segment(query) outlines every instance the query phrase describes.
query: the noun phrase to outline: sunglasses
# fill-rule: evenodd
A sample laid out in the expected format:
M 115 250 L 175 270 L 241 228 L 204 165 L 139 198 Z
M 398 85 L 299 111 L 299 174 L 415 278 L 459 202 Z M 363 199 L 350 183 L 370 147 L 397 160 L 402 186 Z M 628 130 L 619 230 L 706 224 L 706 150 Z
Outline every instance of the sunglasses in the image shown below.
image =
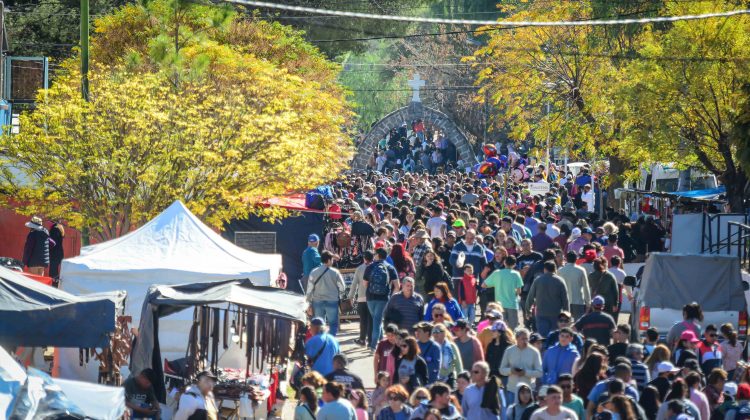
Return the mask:
M 419 401 L 422 401 L 428 399 L 428 397 L 423 395 L 419 395 L 421 396 L 416 396 L 415 399 Z
M 388 400 L 393 401 L 403 401 L 401 397 L 397 395 L 392 395 L 388 397 Z

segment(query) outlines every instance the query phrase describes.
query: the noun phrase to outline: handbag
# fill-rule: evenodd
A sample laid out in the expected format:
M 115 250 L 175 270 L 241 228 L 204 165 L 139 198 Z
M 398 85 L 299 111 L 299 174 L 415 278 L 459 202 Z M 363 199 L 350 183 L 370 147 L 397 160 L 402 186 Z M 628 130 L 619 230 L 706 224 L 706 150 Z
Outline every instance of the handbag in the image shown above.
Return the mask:
M 340 299 L 339 304 L 340 313 L 345 314 L 350 312 L 354 309 L 353 302 L 351 299 L 346 298 L 344 299 Z

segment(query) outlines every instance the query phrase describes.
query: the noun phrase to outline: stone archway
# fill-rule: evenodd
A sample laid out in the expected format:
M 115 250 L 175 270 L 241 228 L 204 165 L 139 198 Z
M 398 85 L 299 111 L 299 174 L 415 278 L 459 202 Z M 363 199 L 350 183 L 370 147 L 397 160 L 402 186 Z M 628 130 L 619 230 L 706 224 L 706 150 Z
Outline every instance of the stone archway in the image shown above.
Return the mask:
M 449 141 L 455 145 L 458 157 L 459 168 L 472 167 L 477 161 L 468 138 L 458 126 L 445 114 L 437 110 L 422 105 L 417 95 L 417 101 L 412 100 L 409 106 L 401 108 L 387 115 L 374 125 L 360 145 L 352 162 L 352 169 L 365 169 L 369 160 L 376 148 L 378 143 L 392 128 L 401 126 L 402 122 L 410 125 L 412 120 L 422 119 L 426 126 L 432 126 L 440 129 Z

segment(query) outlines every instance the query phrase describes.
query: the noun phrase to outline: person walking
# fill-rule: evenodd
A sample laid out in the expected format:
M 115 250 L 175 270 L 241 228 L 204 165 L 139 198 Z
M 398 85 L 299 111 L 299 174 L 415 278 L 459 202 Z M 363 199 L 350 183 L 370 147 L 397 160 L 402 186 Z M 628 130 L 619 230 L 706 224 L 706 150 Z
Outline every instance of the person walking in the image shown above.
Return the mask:
M 501 386 L 497 377 L 491 377 L 489 365 L 485 361 L 475 362 L 471 369 L 471 374 L 472 384 L 465 389 L 462 401 L 462 414 L 466 420 L 498 420 L 502 417 L 507 406 Z
M 608 314 L 603 312 L 605 305 L 605 299 L 600 296 L 595 296 L 591 302 L 592 311 L 576 321 L 575 326 L 576 330 L 583 334 L 585 338 L 595 339 L 597 343 L 605 346 L 609 346 L 611 342 L 611 336 L 616 326 L 614 319 Z
M 356 411 L 349 401 L 344 397 L 344 389 L 343 385 L 333 382 L 329 382 L 324 385 L 323 390 L 322 398 L 325 403 L 318 412 L 316 420 L 357 420 Z
M 531 415 L 530 420 L 560 420 L 565 419 L 578 420 L 576 413 L 572 410 L 563 406 L 563 392 L 556 384 L 548 387 L 544 400 L 545 404 L 544 407 L 538 409 Z
M 401 282 L 401 291 L 392 295 L 388 301 L 383 313 L 383 318 L 385 323 L 394 323 L 401 329 L 413 332 L 413 326 L 421 320 L 424 309 L 425 302 L 423 296 L 415 292 L 415 282 L 413 278 L 409 277 L 405 277 Z
M 27 268 L 29 273 L 36 275 L 43 276 L 46 268 L 50 265 L 50 245 L 51 245 L 49 232 L 44 228 L 42 219 L 37 216 L 33 216 L 30 221 L 24 225 L 30 230 L 27 236 L 24 247 L 22 261 Z
M 454 389 L 457 376 L 464 370 L 460 353 L 452 339 L 449 339 L 450 335 L 446 326 L 442 324 L 434 324 L 432 332 L 433 339 L 440 348 L 441 354 L 441 363 L 437 381 L 444 382 Z
M 387 251 L 383 248 L 379 248 L 375 250 L 375 258 L 373 263 L 368 266 L 364 274 L 364 285 L 366 289 L 367 304 L 372 320 L 372 334 L 369 345 L 370 349 L 374 350 L 381 338 L 382 332 L 382 324 L 384 311 L 393 291 L 399 290 L 399 283 L 398 274 L 393 266 L 389 264 L 385 261 L 388 256 Z
M 558 377 L 562 374 L 572 374 L 572 368 L 580 356 L 576 348 L 572 343 L 574 333 L 570 328 L 566 327 L 560 330 L 558 343 L 547 350 L 544 354 L 542 365 L 543 374 L 542 379 L 545 385 L 556 384 Z
M 575 252 L 571 251 L 566 254 L 566 263 L 563 267 L 559 269 L 558 274 L 565 282 L 569 294 L 570 306 L 570 312 L 576 321 L 586 314 L 591 297 L 586 270 L 576 264 L 578 257 Z
M 311 337 L 305 344 L 305 354 L 308 358 L 312 370 L 316 371 L 324 377 L 334 370 L 333 359 L 340 351 L 338 342 L 332 335 L 327 333 L 325 322 L 322 318 L 313 318 L 310 323 L 310 328 Z
M 424 360 L 427 366 L 428 374 L 428 381 L 422 385 L 430 384 L 437 381 L 442 363 L 442 353 L 440 347 L 432 338 L 433 324 L 422 321 L 416 325 L 414 333 L 416 337 L 417 343 L 419 350 L 419 354 Z
M 331 335 L 335 336 L 338 330 L 339 320 L 339 301 L 346 287 L 342 275 L 337 269 L 332 267 L 334 258 L 334 255 L 328 251 L 323 251 L 321 258 L 322 265 L 312 270 L 309 278 L 307 292 L 307 301 L 312 305 L 313 311 L 313 317 L 324 319 L 330 326 L 330 331 Z
M 172 418 L 175 420 L 190 420 L 197 411 L 203 411 L 203 418 L 218 419 L 219 410 L 212 392 L 218 378 L 209 371 L 202 371 L 197 375 L 195 384 L 190 386 L 180 397 L 177 410 Z
M 308 236 L 307 248 L 303 251 L 302 258 L 303 274 L 302 272 L 301 290 L 307 290 L 307 285 L 310 274 L 312 270 L 318 267 L 322 264 L 321 260 L 321 256 L 318 249 L 320 240 L 319 236 L 313 233 Z
M 60 267 L 61 263 L 64 258 L 64 245 L 63 245 L 65 233 L 63 225 L 56 221 L 51 228 L 49 234 L 50 234 L 50 238 L 54 244 L 50 249 L 50 261 L 49 276 L 52 278 L 55 285 L 59 284 L 60 274 Z
M 529 345 L 530 330 L 524 328 L 520 328 L 515 331 L 516 344 L 510 347 L 504 352 L 500 366 L 499 373 L 508 378 L 506 389 L 511 390 L 516 390 L 519 383 L 525 383 L 530 385 L 534 385 L 536 379 L 541 377 L 543 372 L 541 356 L 538 350 L 534 347 Z M 512 396 L 512 392 L 507 393 Z
M 426 386 L 430 381 L 428 374 L 429 367 L 423 357 L 420 356 L 420 348 L 417 340 L 413 337 L 408 337 L 399 344 L 400 352 L 400 356 L 395 367 L 393 383 L 406 387 L 407 391 L 412 392 L 422 386 Z M 439 350 L 435 344 L 435 348 L 439 353 Z
M 514 269 L 517 263 L 515 256 L 507 256 L 504 261 L 504 268 L 493 272 L 488 276 L 482 284 L 482 288 L 494 288 L 495 301 L 501 303 L 503 310 L 503 315 L 505 322 L 514 330 L 518 325 L 523 316 L 519 316 L 519 299 L 523 286 L 523 281 L 519 272 Z
M 348 296 L 353 302 L 356 297 L 356 306 L 359 317 L 359 338 L 355 339 L 355 343 L 363 346 L 367 346 L 372 335 L 372 322 L 367 303 L 366 292 L 366 288 L 364 284 L 364 274 L 368 266 L 373 262 L 374 254 L 370 250 L 363 252 L 364 262 L 356 268 Z
M 616 319 L 619 311 L 619 288 L 616 279 L 612 273 L 607 270 L 608 265 L 606 259 L 602 258 L 598 258 L 593 261 L 594 271 L 588 275 L 589 286 L 591 295 L 596 296 L 602 296 L 605 301 L 604 311 Z
M 459 319 L 455 324 L 453 331 L 456 338 L 454 342 L 458 349 L 461 357 L 462 365 L 465 366 L 472 366 L 475 362 L 484 360 L 484 351 L 481 342 L 472 334 L 472 330 L 468 323 L 465 319 Z
M 545 338 L 556 324 L 557 318 L 560 312 L 569 310 L 568 292 L 564 280 L 556 274 L 556 263 L 552 260 L 544 261 L 544 274 L 539 277 L 533 282 L 526 301 L 525 311 L 530 315 L 532 307 L 536 303 L 536 330 Z

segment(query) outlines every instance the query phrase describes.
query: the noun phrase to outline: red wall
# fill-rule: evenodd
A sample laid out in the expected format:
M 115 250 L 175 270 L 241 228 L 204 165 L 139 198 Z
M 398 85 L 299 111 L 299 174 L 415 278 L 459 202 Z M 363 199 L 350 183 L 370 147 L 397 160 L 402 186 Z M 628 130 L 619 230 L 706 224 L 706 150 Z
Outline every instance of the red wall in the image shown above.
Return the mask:
M 0 256 L 21 259 L 23 255 L 23 250 L 26 237 L 29 231 L 24 225 L 31 218 L 27 216 L 21 215 L 10 209 L 4 208 L 0 208 Z M 81 236 L 80 232 L 72 228 L 65 226 L 65 233 L 64 244 L 65 258 L 67 258 L 79 255 L 81 246 Z M 51 227 L 51 222 L 45 221 L 44 224 L 48 229 Z

